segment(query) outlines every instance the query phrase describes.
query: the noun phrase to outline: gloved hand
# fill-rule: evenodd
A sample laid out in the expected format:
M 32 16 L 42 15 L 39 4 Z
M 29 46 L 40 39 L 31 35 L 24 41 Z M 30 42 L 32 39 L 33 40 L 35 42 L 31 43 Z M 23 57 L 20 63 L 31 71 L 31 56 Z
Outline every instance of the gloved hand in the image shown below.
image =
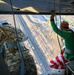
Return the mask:
M 50 19 L 54 19 L 55 14 L 56 14 L 54 9 L 53 11 L 52 9 Z

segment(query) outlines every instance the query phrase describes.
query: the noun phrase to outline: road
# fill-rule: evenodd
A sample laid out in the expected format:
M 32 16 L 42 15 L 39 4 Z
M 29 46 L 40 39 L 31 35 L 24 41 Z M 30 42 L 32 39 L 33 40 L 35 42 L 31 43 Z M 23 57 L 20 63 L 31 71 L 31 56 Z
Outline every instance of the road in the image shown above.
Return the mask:
M 23 32 L 24 32 L 28 35 L 29 39 L 30 42 L 31 40 L 31 44 L 32 44 L 34 48 L 33 49 L 34 54 L 35 54 L 37 61 L 38 59 L 38 63 L 39 63 L 42 70 L 42 73 L 48 72 L 50 69 L 45 56 L 44 54 L 37 43 L 36 40 L 32 34 L 29 28 L 28 29 L 28 25 L 26 24 L 26 20 L 28 23 L 27 19 L 28 20 L 30 20 L 26 18 L 27 16 L 24 17 L 25 19 L 25 22 L 21 15 L 19 15 L 15 17 L 17 17 L 18 20 L 19 18 L 19 21 L 22 26 Z

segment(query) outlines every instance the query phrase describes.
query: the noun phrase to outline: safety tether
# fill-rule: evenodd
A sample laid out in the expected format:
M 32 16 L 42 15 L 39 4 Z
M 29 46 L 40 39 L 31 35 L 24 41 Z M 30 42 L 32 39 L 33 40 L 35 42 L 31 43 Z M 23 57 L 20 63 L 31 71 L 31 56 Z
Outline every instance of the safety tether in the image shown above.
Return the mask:
M 60 10 L 59 8 L 60 18 L 60 24 L 61 22 L 61 0 L 59 0 Z M 60 41 L 58 36 L 57 34 L 57 38 L 60 50 L 62 53 Z M 54 10 L 56 13 L 56 9 L 55 0 L 54 1 Z M 57 17 L 55 15 L 56 25 L 57 23 Z M 58 32 L 58 31 L 57 30 L 57 32 Z
M 18 37 L 16 25 L 15 17 L 12 4 L 12 1 L 10 0 L 11 10 L 12 8 L 13 19 L 15 27 L 16 37 L 17 38 L 16 42 L 20 56 L 21 60 L 21 64 L 20 69 L 21 67 L 20 71 L 20 75 L 25 75 L 25 69 L 24 62 L 24 58 L 21 47 L 18 40 Z

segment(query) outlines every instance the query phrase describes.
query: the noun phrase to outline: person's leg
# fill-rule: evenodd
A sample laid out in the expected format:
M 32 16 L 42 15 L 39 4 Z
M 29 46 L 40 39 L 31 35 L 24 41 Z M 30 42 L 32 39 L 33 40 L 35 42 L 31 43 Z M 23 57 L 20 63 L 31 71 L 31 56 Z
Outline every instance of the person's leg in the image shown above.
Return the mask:
M 64 66 L 66 62 L 69 62 L 64 58 L 63 54 L 59 54 L 59 55 L 54 58 L 55 59 L 50 60 L 49 64 L 50 68 L 61 69 L 65 69 L 65 66 Z
M 7 65 L 2 57 L 0 55 L 0 75 L 10 75 L 10 73 Z

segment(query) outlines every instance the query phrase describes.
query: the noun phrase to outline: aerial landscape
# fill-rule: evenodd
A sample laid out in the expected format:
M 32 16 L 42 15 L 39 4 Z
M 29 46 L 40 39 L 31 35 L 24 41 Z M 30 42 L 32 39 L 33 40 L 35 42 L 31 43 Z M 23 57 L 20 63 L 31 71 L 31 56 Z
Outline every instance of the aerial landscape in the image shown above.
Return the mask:
M 9 23 L 9 24 L 15 28 L 15 27 L 21 30 L 17 30 L 18 35 L 19 33 L 18 37 L 22 38 L 21 37 L 24 39 L 25 36 L 25 40 L 21 42 L 23 42 L 23 45 L 20 41 L 20 45 L 22 46 L 23 52 L 25 59 L 25 61 L 27 61 L 26 63 L 29 62 L 33 61 L 32 62 L 36 65 L 36 69 L 34 65 L 32 66 L 34 67 L 33 71 L 36 70 L 37 67 L 37 72 L 39 75 L 47 72 L 47 74 L 50 70 L 49 63 L 49 61 L 52 59 L 57 55 L 59 54 L 61 50 L 60 51 L 60 47 L 61 46 L 62 49 L 62 45 L 63 45 L 60 37 L 54 33 L 54 32 L 51 27 L 50 22 L 50 15 L 15 15 L 15 23 L 14 20 L 13 15 L 0 15 L 0 23 L 4 21 Z M 12 52 L 12 50 L 6 50 L 5 53 L 5 60 L 9 67 L 10 71 L 11 72 L 16 71 L 18 68 L 20 62 L 20 58 L 18 50 L 17 52 L 15 47 L 15 51 Z M 67 19 L 66 17 L 66 16 L 61 16 L 61 20 L 66 19 L 68 22 L 69 20 L 70 25 L 73 26 L 74 17 L 70 15 L 69 15 Z M 59 17 L 60 19 L 60 16 L 59 16 L 55 17 L 57 18 L 56 23 L 58 23 L 58 27 L 60 23 Z M 29 57 L 32 57 L 30 58 L 34 60 L 31 60 L 29 58 Z M 30 60 L 28 61 L 27 60 L 27 59 L 26 58 L 28 58 Z M 59 37 L 59 41 L 59 42 L 57 41 Z M 60 41 L 60 45 L 59 46 L 59 44 Z M 26 64 L 27 65 L 28 67 L 28 64 Z M 24 38 L 23 36 L 24 34 Z

